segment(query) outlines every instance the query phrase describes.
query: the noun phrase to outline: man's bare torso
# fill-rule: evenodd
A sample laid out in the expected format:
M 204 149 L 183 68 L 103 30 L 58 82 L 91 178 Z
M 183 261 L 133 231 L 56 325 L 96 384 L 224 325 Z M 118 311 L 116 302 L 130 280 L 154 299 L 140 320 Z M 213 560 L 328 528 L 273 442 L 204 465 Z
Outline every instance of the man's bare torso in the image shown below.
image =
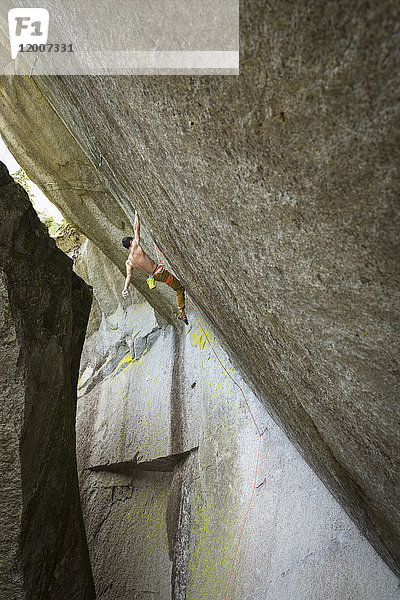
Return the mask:
M 137 242 L 133 241 L 130 248 L 130 253 L 128 258 L 125 264 L 138 269 L 139 269 L 147 273 L 152 273 L 155 269 L 157 267 L 157 263 L 150 258 L 143 250 Z

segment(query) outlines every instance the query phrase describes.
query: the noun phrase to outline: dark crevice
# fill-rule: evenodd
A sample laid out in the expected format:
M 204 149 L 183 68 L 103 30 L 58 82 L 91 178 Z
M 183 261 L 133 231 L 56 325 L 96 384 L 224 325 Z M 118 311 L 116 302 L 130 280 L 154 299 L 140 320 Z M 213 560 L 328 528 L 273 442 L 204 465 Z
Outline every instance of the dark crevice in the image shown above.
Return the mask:
M 172 472 L 174 468 L 187 458 L 198 447 L 196 447 L 184 452 L 156 458 L 152 460 L 139 462 L 138 459 L 139 453 L 136 454 L 133 460 L 89 467 L 87 470 L 96 471 L 105 471 L 119 473 L 129 475 L 133 475 L 138 471 Z

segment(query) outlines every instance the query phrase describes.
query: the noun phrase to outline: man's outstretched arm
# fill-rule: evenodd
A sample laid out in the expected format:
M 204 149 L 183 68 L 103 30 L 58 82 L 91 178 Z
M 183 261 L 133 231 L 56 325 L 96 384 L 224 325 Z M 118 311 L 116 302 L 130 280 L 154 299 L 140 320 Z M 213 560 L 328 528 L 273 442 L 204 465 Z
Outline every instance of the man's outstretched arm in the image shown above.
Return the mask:
M 140 224 L 138 214 L 136 210 L 135 212 L 135 220 L 134 225 L 135 239 L 135 243 L 139 245 L 140 243 Z
M 126 267 L 127 275 L 125 280 L 125 284 L 124 288 L 122 292 L 122 296 L 125 297 L 128 295 L 128 288 L 131 281 L 132 271 L 133 270 L 131 266 L 127 264 Z

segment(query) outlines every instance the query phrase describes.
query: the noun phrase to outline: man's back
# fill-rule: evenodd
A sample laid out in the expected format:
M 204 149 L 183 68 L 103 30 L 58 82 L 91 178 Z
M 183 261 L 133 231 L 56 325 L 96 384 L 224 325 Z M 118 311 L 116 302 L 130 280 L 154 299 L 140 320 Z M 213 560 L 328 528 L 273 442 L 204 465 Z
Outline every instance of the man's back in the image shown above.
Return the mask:
M 135 268 L 139 269 L 147 273 L 152 273 L 155 269 L 157 267 L 157 263 L 150 258 L 143 250 L 139 243 L 134 239 L 131 244 L 129 256 L 126 262 L 126 265 Z

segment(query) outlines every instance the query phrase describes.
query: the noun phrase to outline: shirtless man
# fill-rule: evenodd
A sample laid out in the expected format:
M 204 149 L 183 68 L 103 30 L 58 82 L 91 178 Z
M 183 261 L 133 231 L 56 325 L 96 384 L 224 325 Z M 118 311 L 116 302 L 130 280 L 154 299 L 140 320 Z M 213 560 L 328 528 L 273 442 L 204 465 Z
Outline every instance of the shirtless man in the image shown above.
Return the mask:
M 179 311 L 178 319 L 181 319 L 187 326 L 188 322 L 185 312 L 185 302 L 184 289 L 179 280 L 160 264 L 158 264 L 146 254 L 140 245 L 140 225 L 137 211 L 135 211 L 135 218 L 134 227 L 135 237 L 124 237 L 122 240 L 122 245 L 129 250 L 129 256 L 126 262 L 126 270 L 127 274 L 124 288 L 121 295 L 125 298 L 128 294 L 128 287 L 131 281 L 133 269 L 136 268 L 147 273 L 157 281 L 167 283 L 176 293 L 176 299 Z

